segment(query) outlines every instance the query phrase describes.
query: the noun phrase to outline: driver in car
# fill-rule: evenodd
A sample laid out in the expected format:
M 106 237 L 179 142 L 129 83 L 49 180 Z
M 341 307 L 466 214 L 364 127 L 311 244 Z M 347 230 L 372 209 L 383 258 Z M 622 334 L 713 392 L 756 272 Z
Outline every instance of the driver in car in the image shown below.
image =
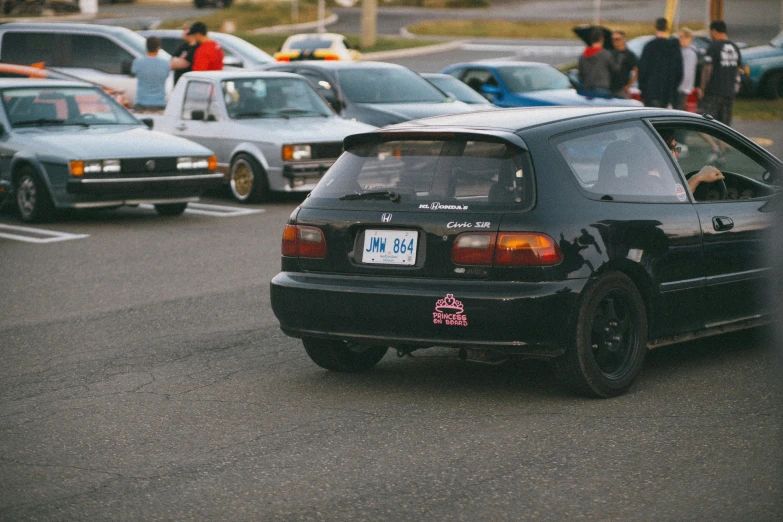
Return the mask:
M 725 179 L 724 175 L 715 167 L 711 165 L 705 165 L 702 169 L 688 180 L 688 184 L 692 194 L 694 193 L 697 187 L 702 183 L 710 183 Z M 677 143 L 673 135 L 665 134 L 662 137 L 676 160 L 678 160 L 681 148 Z

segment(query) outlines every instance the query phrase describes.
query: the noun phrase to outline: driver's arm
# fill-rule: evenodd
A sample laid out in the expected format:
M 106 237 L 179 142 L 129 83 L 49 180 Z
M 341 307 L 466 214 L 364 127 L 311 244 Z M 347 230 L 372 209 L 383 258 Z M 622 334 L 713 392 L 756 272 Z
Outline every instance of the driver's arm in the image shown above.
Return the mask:
M 692 194 L 700 184 L 704 182 L 711 183 L 716 181 L 725 179 L 724 175 L 715 167 L 711 165 L 706 165 L 696 174 L 687 181 Z

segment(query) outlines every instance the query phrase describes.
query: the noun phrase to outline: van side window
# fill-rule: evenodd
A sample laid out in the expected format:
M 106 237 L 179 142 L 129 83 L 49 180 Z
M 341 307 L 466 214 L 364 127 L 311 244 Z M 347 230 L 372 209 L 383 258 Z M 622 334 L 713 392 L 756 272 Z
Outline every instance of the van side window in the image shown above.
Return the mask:
M 212 84 L 210 83 L 198 81 L 190 81 L 187 85 L 182 108 L 181 119 L 186 120 L 193 120 L 193 112 L 201 111 L 204 121 L 211 116 L 213 120 L 217 116 L 210 113 L 210 107 L 216 100 Z
M 89 68 L 96 69 L 109 74 L 122 74 L 123 63 L 131 63 L 134 57 L 112 41 L 102 36 L 71 34 L 66 48 L 70 50 L 70 63 L 61 66 Z
M 0 58 L 3 62 L 25 65 L 29 65 L 33 63 L 44 62 L 47 67 L 59 65 L 55 63 L 56 56 L 55 54 L 58 48 L 56 41 L 58 35 L 54 33 L 14 32 L 6 32 L 2 38 L 2 51 Z

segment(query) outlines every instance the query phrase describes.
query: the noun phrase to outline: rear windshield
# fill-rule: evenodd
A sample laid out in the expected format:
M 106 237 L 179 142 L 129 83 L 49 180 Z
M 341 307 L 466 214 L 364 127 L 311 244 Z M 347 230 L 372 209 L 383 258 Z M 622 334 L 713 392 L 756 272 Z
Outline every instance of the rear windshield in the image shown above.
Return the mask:
M 440 103 L 448 101 L 444 94 L 430 83 L 416 73 L 406 68 L 344 68 L 338 72 L 344 97 L 355 103 Z
M 503 142 L 462 139 L 435 140 L 429 139 L 410 139 L 368 143 L 348 149 L 330 169 L 311 194 L 311 200 L 339 200 L 358 205 L 366 201 L 390 201 L 401 207 L 434 210 L 464 210 L 477 209 L 485 211 L 489 208 L 510 209 L 526 209 L 532 206 L 534 200 L 532 169 L 527 153 Z

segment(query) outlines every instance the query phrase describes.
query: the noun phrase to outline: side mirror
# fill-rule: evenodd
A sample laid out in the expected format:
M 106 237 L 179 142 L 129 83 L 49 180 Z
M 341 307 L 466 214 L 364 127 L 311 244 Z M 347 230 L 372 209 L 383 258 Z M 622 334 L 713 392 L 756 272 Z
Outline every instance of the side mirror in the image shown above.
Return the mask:
M 223 62 L 224 66 L 240 68 L 244 67 L 243 61 L 239 58 L 235 56 L 225 56 Z
M 131 75 L 132 73 L 132 62 L 126 60 L 121 62 L 120 67 L 121 65 L 121 73 L 125 75 Z
M 195 110 L 191 111 L 191 120 L 198 121 L 204 121 L 205 119 L 205 112 L 202 110 Z
M 149 129 L 153 129 L 154 125 L 154 121 L 152 118 L 148 117 L 144 118 L 141 118 L 141 120 Z
M 344 107 L 342 103 L 339 99 L 335 97 L 335 98 L 327 100 L 336 113 L 340 114 L 342 111 Z
M 486 84 L 481 86 L 481 92 L 487 99 L 491 101 L 495 98 L 501 96 L 501 89 L 497 86 Z

